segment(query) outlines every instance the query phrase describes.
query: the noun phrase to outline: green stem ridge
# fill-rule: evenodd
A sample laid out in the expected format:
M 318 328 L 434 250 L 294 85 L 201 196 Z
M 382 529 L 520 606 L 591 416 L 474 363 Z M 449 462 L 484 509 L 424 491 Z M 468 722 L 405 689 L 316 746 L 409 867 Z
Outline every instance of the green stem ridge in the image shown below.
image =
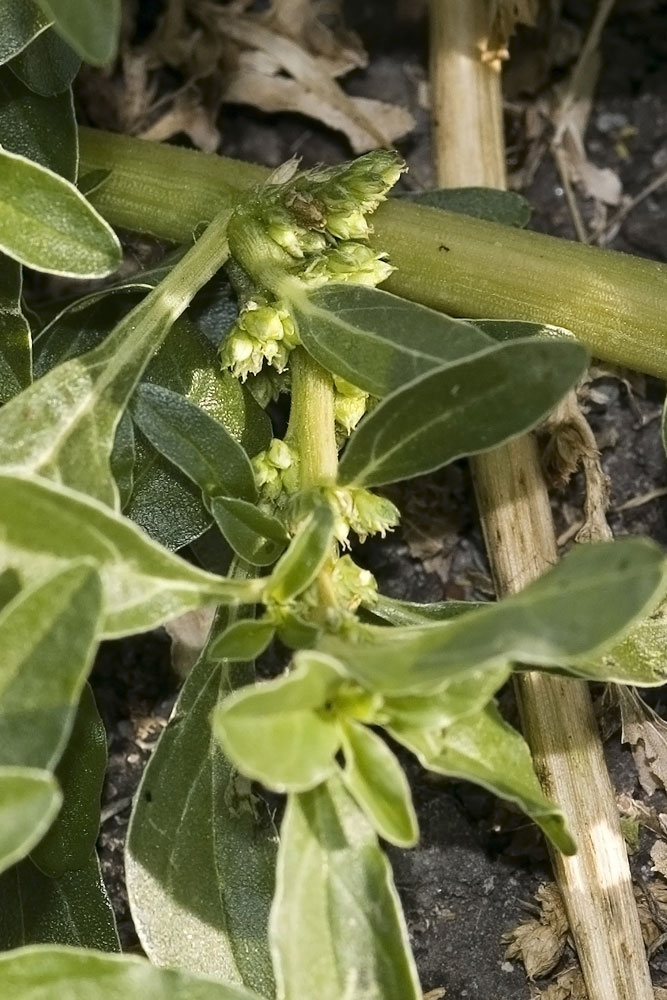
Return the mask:
M 391 292 L 458 316 L 531 320 L 569 328 L 598 358 L 667 378 L 667 334 L 664 319 L 667 296 L 667 265 L 409 203 L 392 198 L 375 213 L 373 244 L 387 251 L 397 269 L 385 286 Z M 178 242 L 188 240 L 196 226 L 225 205 L 234 206 L 244 191 L 268 178 L 269 171 L 256 165 L 122 136 L 81 129 L 81 171 L 111 169 L 109 177 L 89 196 L 94 205 L 112 224 Z

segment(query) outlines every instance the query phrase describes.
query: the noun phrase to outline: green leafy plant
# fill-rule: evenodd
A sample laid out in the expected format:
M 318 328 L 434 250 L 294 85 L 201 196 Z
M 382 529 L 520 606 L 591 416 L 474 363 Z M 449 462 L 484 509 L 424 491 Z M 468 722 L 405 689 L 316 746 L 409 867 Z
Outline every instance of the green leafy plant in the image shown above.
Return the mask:
M 371 219 L 405 167 L 396 153 L 381 150 L 341 166 L 296 172 L 290 167 L 219 196 L 219 213 L 191 239 L 192 219 L 148 202 L 133 214 L 131 190 L 114 216 L 123 177 L 111 140 L 83 136 L 89 159 L 81 170 L 69 87 L 80 58 L 102 65 L 113 53 L 119 15 L 117 2 L 2 4 L 0 87 L 12 98 L 0 113 L 0 248 L 0 553 L 0 814 L 0 986 L 15 996 L 244 998 L 408 1000 L 422 996 L 401 909 L 380 840 L 410 848 L 420 835 L 403 762 L 411 755 L 430 772 L 474 781 L 522 808 L 564 853 L 577 849 L 561 811 L 541 791 L 524 738 L 501 717 L 495 697 L 512 673 L 529 667 L 579 678 L 646 685 L 663 683 L 665 669 L 648 652 L 666 587 L 666 558 L 654 544 L 639 539 L 580 547 L 521 594 L 487 605 L 450 602 L 421 606 L 387 598 L 348 551 L 352 539 L 386 534 L 401 514 L 378 488 L 494 447 L 538 425 L 584 373 L 587 347 L 561 327 L 562 315 L 466 322 L 376 287 L 393 275 L 394 260 L 372 236 Z M 87 679 L 100 640 L 137 634 L 210 603 L 217 607 L 210 633 L 144 775 L 133 809 L 127 848 L 127 882 L 133 916 L 148 962 L 118 955 L 117 933 L 95 853 L 101 784 L 106 766 L 104 734 Z M 33 316 L 23 309 L 22 268 L 80 280 L 112 276 L 120 264 L 120 245 L 104 214 L 115 223 L 186 240 L 154 270 L 106 284 Z M 454 215 L 461 232 L 486 215 L 496 235 L 527 217 L 516 197 L 481 191 L 430 198 L 427 208 L 396 200 L 398 222 L 425 211 L 433 226 Z M 282 673 L 257 682 L 253 663 L 273 643 Z M 267 409 L 290 398 L 285 436 L 275 435 Z M 268 808 L 262 788 L 287 796 L 281 820 Z M 154 150 L 132 146 L 149 175 Z

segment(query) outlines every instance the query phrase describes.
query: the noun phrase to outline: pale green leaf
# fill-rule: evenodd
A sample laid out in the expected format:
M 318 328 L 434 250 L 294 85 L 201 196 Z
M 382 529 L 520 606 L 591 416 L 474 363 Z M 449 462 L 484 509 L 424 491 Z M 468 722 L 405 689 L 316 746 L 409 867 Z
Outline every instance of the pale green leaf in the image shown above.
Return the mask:
M 271 944 L 280 1000 L 348 1000 L 421 1000 L 422 994 L 409 945 L 407 931 L 387 859 L 381 851 L 371 825 L 336 777 L 308 793 L 290 796 L 281 829 L 276 894 L 271 915 Z
M 667 605 L 662 604 L 655 615 L 638 623 L 618 642 L 598 656 L 575 661 L 569 666 L 569 671 L 590 680 L 603 680 L 620 684 L 630 684 L 643 687 L 664 685 L 667 672 Z
M 290 649 L 297 650 L 311 648 L 316 645 L 322 630 L 321 625 L 306 620 L 295 612 L 282 608 L 279 623 L 277 627 L 277 634 L 280 641 Z
M 138 387 L 134 395 L 131 410 L 134 421 L 157 450 L 195 482 L 206 496 L 224 495 L 240 498 L 253 503 L 257 501 L 257 491 L 253 470 L 248 457 L 243 449 L 222 424 L 184 397 L 162 386 L 143 384 Z
M 389 842 L 402 847 L 412 846 L 418 841 L 419 832 L 409 784 L 401 766 L 382 738 L 366 727 L 350 719 L 343 727 L 343 748 L 345 756 L 345 767 L 342 773 L 343 782 L 380 836 Z
M 217 526 L 237 555 L 253 565 L 266 566 L 273 564 L 286 547 L 289 539 L 281 522 L 274 516 L 266 513 L 247 501 L 232 497 L 215 496 L 208 503 Z
M 0 65 L 16 56 L 20 52 L 38 35 L 49 27 L 50 20 L 33 0 L 3 0 L 0 4 Z
M 9 68 L 34 93 L 44 96 L 59 95 L 68 90 L 80 67 L 81 60 L 65 41 L 59 36 L 52 27 L 33 38 L 32 42 L 10 61 Z
M 339 469 L 339 480 L 343 485 L 378 486 L 432 471 L 460 457 L 486 451 L 535 426 L 575 383 L 585 368 L 587 357 L 585 349 L 576 342 L 540 340 L 505 342 L 415 380 L 386 398 L 363 421 L 353 434 L 343 454 Z
M 440 774 L 473 781 L 499 796 L 515 803 L 537 823 L 557 848 L 567 854 L 573 854 L 577 848 L 568 830 L 562 812 L 544 796 L 534 770 L 529 749 L 522 736 L 502 719 L 495 705 L 491 704 L 478 715 L 461 720 L 440 734 L 426 734 L 418 732 L 395 731 L 396 738 L 416 754 L 425 767 Z
M 63 806 L 45 836 L 31 853 L 31 859 L 46 876 L 58 878 L 67 872 L 85 868 L 95 848 L 100 826 L 100 804 L 107 763 L 106 731 L 98 711 L 90 686 L 85 684 L 67 745 L 54 773 L 63 793 Z
M 354 644 L 335 638 L 325 638 L 321 647 L 343 661 L 351 673 L 372 690 L 378 689 L 390 695 L 433 692 L 453 678 L 482 667 L 503 665 L 510 660 L 536 667 L 558 667 L 577 671 L 577 663 L 608 645 L 655 606 L 665 591 L 665 561 L 660 548 L 647 540 L 627 539 L 611 543 L 593 543 L 577 547 L 550 571 L 519 593 L 447 623 L 392 629 L 385 641 Z M 655 683 L 655 664 L 646 671 L 647 682 Z
M 333 513 L 328 505 L 321 504 L 301 524 L 289 547 L 274 569 L 267 587 L 267 596 L 278 603 L 287 601 L 303 592 L 316 578 L 327 559 L 331 557 L 333 543 L 334 521 Z
M 71 181 L 76 179 L 78 156 L 78 139 L 71 92 L 67 91 L 56 96 L 40 96 L 29 91 L 7 67 L 0 67 L 0 134 L 3 148 L 7 151 L 25 157 Z
M 38 580 L 69 565 L 73 559 L 85 559 L 98 569 L 102 583 L 104 613 L 100 633 L 105 637 L 121 636 L 156 627 L 169 619 L 213 601 L 224 603 L 252 603 L 260 598 L 264 585 L 261 580 L 233 581 L 200 570 L 157 545 L 127 519 L 115 514 L 103 505 L 63 487 L 35 479 L 0 474 L 0 566 L 16 566 L 25 582 Z
M 529 202 L 522 196 L 514 192 L 482 187 L 467 187 L 463 188 L 447 188 L 406 193 L 401 193 L 400 198 L 410 202 L 486 220 L 520 228 L 525 227 L 530 220 L 531 210 Z M 449 253 L 445 243 L 438 248 L 440 253 Z
M 46 831 L 58 812 L 62 799 L 56 782 L 48 771 L 23 767 L 0 766 L 0 872 L 22 859 L 36 844 Z
M 335 718 L 323 710 L 327 701 L 340 685 L 342 678 L 334 660 L 316 653 L 304 652 L 294 658 L 295 667 L 289 674 L 239 691 L 223 701 L 213 714 L 213 731 L 228 756 L 241 772 L 278 792 L 307 790 L 324 781 L 335 769 L 335 757 L 340 745 L 340 731 Z
M 0 405 L 6 402 L 29 385 L 32 379 L 32 353 L 30 328 L 21 308 L 22 273 L 20 265 L 6 257 L 0 255 Z
M 53 575 L 21 590 L 0 614 L 0 764 L 52 769 L 63 752 L 75 719 L 78 704 L 97 646 L 97 635 L 101 609 L 100 583 L 95 570 L 90 565 L 71 562 L 51 569 Z M 57 531 L 56 525 L 47 523 L 46 531 Z M 23 577 L 22 567 L 18 559 L 15 564 Z
M 220 634 L 211 645 L 208 656 L 212 659 L 235 661 L 253 661 L 265 651 L 274 636 L 276 626 L 269 620 L 261 620 L 243 619 L 233 623 Z
M 491 346 L 492 340 L 469 323 L 455 319 L 381 290 L 348 284 L 332 284 L 293 300 L 291 306 L 304 347 L 322 366 L 374 396 L 383 397 L 424 374 Z
M 463 677 L 448 681 L 436 692 L 425 695 L 406 695 L 383 698 L 382 710 L 389 718 L 392 729 L 405 728 L 427 730 L 442 729 L 463 718 L 481 711 L 509 678 L 512 669 L 508 663 L 496 667 L 472 670 Z
M 54 22 L 57 30 L 82 58 L 95 66 L 104 66 L 111 62 L 117 50 L 120 26 L 121 12 L 121 0 L 37 0 L 46 16 Z
M 0 412 L 0 465 L 26 473 L 38 473 L 103 500 L 111 506 L 117 506 L 117 490 L 110 468 L 110 456 L 118 423 L 127 402 L 153 355 L 161 345 L 178 316 L 185 310 L 203 279 L 198 243 L 181 260 L 165 279 L 122 319 L 100 345 L 52 369 Z
M 67 277 L 93 278 L 106 276 L 117 269 L 121 261 L 121 247 L 112 229 L 82 196 L 73 184 L 47 169 L 19 155 L 0 149 L 0 249 L 19 262 L 34 269 Z
M 20 949 L 0 955 L 0 995 L 9 995 L 14 1000 L 114 1000 L 232 1000 L 260 1000 L 257 994 L 210 979 L 196 977 L 176 970 L 155 968 L 143 959 L 135 957 L 106 955 L 92 950 L 44 946 L 33 946 Z
M 28 945 L 47 944 L 68 945 L 113 952 L 120 950 L 114 915 L 101 874 L 97 855 L 92 852 L 81 868 L 68 872 L 57 878 L 52 878 L 44 874 L 28 859 L 4 873 L 0 880 L 0 949 L 7 950 Z M 61 1000 L 63 994 L 56 992 L 53 996 Z
M 222 664 L 205 650 L 188 677 L 170 719 L 147 765 L 136 798 L 129 830 L 125 862 L 127 885 L 134 923 L 147 956 L 158 965 L 177 965 L 190 972 L 214 976 L 220 980 L 245 983 L 267 997 L 275 996 L 268 942 L 268 915 L 273 892 L 277 837 L 269 809 L 223 754 L 211 731 L 210 715 L 219 700 L 240 685 L 252 683 L 254 673 L 250 664 Z M 217 636 L 231 619 L 223 608 L 211 634 Z
M 379 595 L 375 601 L 365 609 L 374 617 L 379 618 L 394 626 L 417 625 L 447 621 L 484 606 L 478 602 L 457 601 L 451 600 L 426 604 L 390 598 L 384 595 Z

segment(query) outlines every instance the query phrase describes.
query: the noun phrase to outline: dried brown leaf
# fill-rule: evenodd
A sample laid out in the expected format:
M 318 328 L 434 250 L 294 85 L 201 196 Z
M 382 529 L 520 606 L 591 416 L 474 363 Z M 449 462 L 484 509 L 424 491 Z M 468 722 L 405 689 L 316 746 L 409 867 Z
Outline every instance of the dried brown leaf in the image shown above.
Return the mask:
M 559 890 L 553 882 L 540 886 L 536 894 L 536 899 L 540 907 L 539 919 L 532 918 L 519 925 L 502 939 L 509 944 L 505 956 L 510 959 L 520 959 L 523 964 L 530 979 L 544 976 L 553 970 L 562 957 L 568 935 L 568 924 Z
M 599 168 L 589 160 L 586 150 L 584 137 L 592 106 L 592 98 L 600 68 L 599 42 L 602 29 L 613 5 L 613 0 L 601 0 L 593 24 L 582 48 L 576 64 L 566 83 L 559 89 L 557 103 L 553 113 L 555 129 L 553 144 L 559 169 L 566 172 L 566 180 L 581 184 L 587 196 L 607 205 L 619 205 L 622 199 L 622 184 L 617 174 L 609 168 Z
M 159 142 L 165 141 L 175 135 L 184 134 L 188 136 L 197 149 L 211 153 L 215 152 L 219 145 L 221 136 L 215 120 L 217 116 L 214 111 L 202 104 L 196 93 L 190 92 L 177 95 L 171 106 L 150 126 L 140 133 L 141 138 Z
M 652 870 L 657 872 L 667 879 L 667 844 L 663 839 L 658 839 L 651 848 L 650 855 L 653 862 Z
M 535 1000 L 587 1000 L 588 995 L 586 991 L 582 974 L 579 968 L 575 966 L 568 969 L 558 975 L 553 983 L 544 991 L 536 994 Z
M 659 716 L 639 697 L 634 689 L 620 687 L 618 692 L 622 723 L 622 743 L 630 743 L 642 790 L 651 795 L 659 788 L 667 790 L 667 723 Z
M 641 886 L 634 886 L 634 891 L 644 944 L 649 950 L 660 937 L 663 932 L 663 928 L 667 926 L 667 885 L 660 879 L 651 879 L 643 882 Z
M 492 48 L 499 48 L 506 45 L 510 37 L 514 32 L 517 24 L 521 23 L 531 25 L 535 25 L 539 6 L 539 0 L 491 0 L 490 7 Z
M 236 68 L 232 70 L 226 81 L 224 99 L 229 102 L 250 104 L 265 111 L 293 111 L 317 119 L 346 134 L 354 151 L 358 153 L 375 147 L 390 145 L 414 127 L 414 119 L 406 109 L 384 102 L 347 96 L 334 78 L 340 67 L 333 66 L 329 58 L 306 48 L 304 39 L 296 40 L 256 17 L 238 16 L 226 9 L 209 4 L 201 4 L 200 16 L 207 18 L 212 28 L 223 35 L 238 47 L 239 55 Z
M 617 797 L 617 803 L 621 817 L 636 821 L 639 825 L 655 833 L 660 835 L 665 833 L 662 821 L 662 817 L 657 814 L 656 810 L 649 806 L 641 800 L 634 798 L 630 795 L 623 793 Z

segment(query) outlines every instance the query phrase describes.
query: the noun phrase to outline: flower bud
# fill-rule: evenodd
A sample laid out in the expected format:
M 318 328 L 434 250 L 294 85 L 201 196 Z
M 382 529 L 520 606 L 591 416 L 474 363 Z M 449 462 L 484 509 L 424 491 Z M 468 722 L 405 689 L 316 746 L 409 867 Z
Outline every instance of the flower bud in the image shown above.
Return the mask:
M 371 605 L 377 601 L 378 595 L 378 589 L 376 580 L 371 572 L 358 566 L 348 554 L 337 560 L 332 571 L 332 581 L 335 593 L 341 604 L 348 610 L 353 611 L 357 609 L 362 602 Z
M 285 369 L 290 351 L 300 342 L 290 312 L 279 302 L 269 305 L 261 305 L 251 300 L 245 306 L 223 344 L 221 350 L 222 365 L 231 369 L 235 376 L 245 381 L 249 374 L 258 375 L 265 360 L 280 373 Z
M 345 431 L 348 436 L 356 426 L 366 411 L 369 394 L 358 388 L 346 380 L 338 376 L 334 376 L 335 395 L 334 402 L 334 411 L 336 421 Z
M 285 442 L 280 439 L 274 438 L 267 449 L 254 456 L 251 461 L 258 489 L 263 500 L 273 502 L 278 501 L 284 493 L 294 493 L 298 487 L 298 462 L 296 454 Z
M 365 216 L 360 208 L 351 206 L 348 210 L 340 210 L 327 214 L 326 228 L 335 238 L 343 240 L 366 239 L 371 231 Z
M 349 547 L 348 538 L 350 530 L 354 531 L 362 543 L 371 534 L 380 534 L 382 538 L 399 523 L 400 513 L 393 503 L 386 498 L 375 494 L 361 487 L 340 488 L 336 487 L 326 490 L 335 516 L 334 529 L 335 537 L 343 547 Z

